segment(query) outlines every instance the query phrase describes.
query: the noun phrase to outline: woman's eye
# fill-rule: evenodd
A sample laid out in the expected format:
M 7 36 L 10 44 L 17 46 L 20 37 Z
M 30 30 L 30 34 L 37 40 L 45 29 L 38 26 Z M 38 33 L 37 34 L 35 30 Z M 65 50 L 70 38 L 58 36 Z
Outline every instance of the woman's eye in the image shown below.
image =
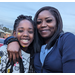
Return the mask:
M 46 20 L 47 24 L 48 23 L 52 22 L 52 20 Z
M 41 21 L 37 21 L 37 25 L 42 23 L 41 22 Z

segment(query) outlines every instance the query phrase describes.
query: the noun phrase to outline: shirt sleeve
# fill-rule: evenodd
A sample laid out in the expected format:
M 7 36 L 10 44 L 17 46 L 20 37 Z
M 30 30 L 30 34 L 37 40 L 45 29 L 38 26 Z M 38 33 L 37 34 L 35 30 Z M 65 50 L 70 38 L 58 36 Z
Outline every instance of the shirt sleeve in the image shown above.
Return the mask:
M 69 34 L 65 36 L 62 40 L 63 40 L 63 47 L 62 58 L 63 72 L 64 73 L 75 73 L 75 35 L 74 35 L 71 33 L 69 33 Z
M 4 46 L 6 43 L 6 46 L 9 40 L 10 39 L 15 37 L 13 36 L 11 36 L 7 38 L 4 40 Z
M 8 56 L 7 49 L 7 45 L 4 45 L 0 47 L 0 73 L 1 73 L 5 70 L 6 64 L 8 60 Z

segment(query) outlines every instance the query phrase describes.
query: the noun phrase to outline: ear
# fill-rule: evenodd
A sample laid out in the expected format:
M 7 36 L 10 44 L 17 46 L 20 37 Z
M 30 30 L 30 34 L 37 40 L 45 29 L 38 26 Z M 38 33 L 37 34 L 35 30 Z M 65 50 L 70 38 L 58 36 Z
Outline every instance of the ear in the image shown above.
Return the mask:
M 13 35 L 15 38 L 16 36 L 16 32 L 14 30 Z

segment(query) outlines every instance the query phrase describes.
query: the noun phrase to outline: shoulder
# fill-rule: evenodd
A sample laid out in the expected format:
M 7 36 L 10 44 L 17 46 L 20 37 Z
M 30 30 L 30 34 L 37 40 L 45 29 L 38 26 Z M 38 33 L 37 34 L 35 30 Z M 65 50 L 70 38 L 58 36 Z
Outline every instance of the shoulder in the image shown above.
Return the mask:
M 65 48 L 63 47 L 69 48 L 67 47 L 75 48 L 75 35 L 73 33 L 67 32 L 66 33 L 60 34 L 59 38 L 57 39 L 57 43 L 60 47 L 61 48 Z
M 7 45 L 4 45 L 0 47 L 0 55 L 2 56 L 7 54 Z
M 7 42 L 11 39 L 15 37 L 13 36 L 11 36 L 7 38 L 4 40 L 4 45 L 8 43 Z
M 75 35 L 73 33 L 69 32 L 64 32 L 66 33 L 60 34 L 60 37 L 66 37 L 70 36 L 71 37 L 75 37 Z
M 72 40 L 70 41 L 75 40 L 75 35 L 73 33 L 67 32 L 62 34 L 58 37 L 62 40 L 70 40 L 68 41 Z
M 67 53 L 71 53 L 71 52 L 75 53 L 75 35 L 73 33 L 67 32 L 65 33 L 59 36 L 61 37 L 58 39 L 60 39 L 60 43 L 63 50 L 63 54 L 67 52 Z M 75 55 L 75 54 L 74 53 L 74 55 Z
M 0 47 L 0 51 L 7 51 L 7 45 L 4 45 Z

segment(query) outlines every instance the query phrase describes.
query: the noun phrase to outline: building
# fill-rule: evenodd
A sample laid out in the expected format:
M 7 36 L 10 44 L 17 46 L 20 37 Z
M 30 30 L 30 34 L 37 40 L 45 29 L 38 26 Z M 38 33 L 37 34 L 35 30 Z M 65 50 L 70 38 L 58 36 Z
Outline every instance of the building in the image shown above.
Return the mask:
M 4 31 L 0 29 L 0 38 L 6 38 L 12 35 L 12 34 L 8 32 L 4 32 Z
M 6 38 L 12 35 L 10 34 L 12 33 L 7 32 L 4 32 L 4 38 Z
M 3 38 L 4 36 L 4 31 L 0 29 L 0 37 Z

